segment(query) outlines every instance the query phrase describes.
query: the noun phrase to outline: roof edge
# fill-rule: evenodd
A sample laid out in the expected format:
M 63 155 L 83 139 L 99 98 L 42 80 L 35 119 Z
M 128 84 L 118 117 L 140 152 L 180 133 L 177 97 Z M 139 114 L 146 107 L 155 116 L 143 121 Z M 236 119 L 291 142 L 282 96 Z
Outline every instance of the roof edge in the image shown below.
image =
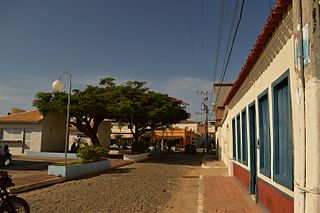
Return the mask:
M 292 4 L 292 0 L 278 0 L 272 11 L 272 12 L 267 21 L 261 33 L 258 37 L 254 45 L 249 54 L 245 64 L 243 66 L 237 78 L 227 96 L 224 102 L 224 105 L 228 105 L 242 84 L 261 55 L 263 53 L 265 45 L 269 42 L 273 35 L 273 31 L 278 27 L 283 17 L 283 15 L 287 10 L 289 5 Z

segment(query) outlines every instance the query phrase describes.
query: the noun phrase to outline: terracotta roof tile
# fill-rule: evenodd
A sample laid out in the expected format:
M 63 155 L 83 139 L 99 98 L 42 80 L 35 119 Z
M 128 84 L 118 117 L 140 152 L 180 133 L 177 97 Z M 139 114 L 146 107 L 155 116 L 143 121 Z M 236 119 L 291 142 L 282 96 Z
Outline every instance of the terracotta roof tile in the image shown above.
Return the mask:
M 1 116 L 0 119 L 0 123 L 38 123 L 42 120 L 43 116 L 42 115 L 38 110 L 33 110 L 35 111 L 31 111 L 25 112 L 17 113 L 5 116 Z

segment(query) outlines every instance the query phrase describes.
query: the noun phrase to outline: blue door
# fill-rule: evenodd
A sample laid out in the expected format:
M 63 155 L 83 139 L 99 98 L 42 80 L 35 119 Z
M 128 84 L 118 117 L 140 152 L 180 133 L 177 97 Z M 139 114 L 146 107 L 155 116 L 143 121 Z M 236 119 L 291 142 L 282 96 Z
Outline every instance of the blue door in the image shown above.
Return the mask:
M 257 196 L 257 167 L 256 148 L 256 114 L 255 105 L 254 103 L 249 106 L 249 119 L 250 139 L 250 193 L 252 194 L 256 194 Z

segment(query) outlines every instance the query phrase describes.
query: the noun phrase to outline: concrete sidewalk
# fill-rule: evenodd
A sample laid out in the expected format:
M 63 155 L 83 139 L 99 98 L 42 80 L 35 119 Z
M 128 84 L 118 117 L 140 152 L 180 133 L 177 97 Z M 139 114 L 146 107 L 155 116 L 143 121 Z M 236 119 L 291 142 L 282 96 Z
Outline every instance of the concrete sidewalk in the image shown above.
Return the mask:
M 58 183 L 66 181 L 65 179 L 61 177 L 51 176 L 48 175 L 47 169 L 42 169 L 43 165 L 40 170 L 38 167 L 29 169 L 25 168 L 24 170 L 19 170 L 19 168 L 15 170 L 9 168 L 8 170 L 8 174 L 11 175 L 12 179 L 15 184 L 15 186 L 9 188 L 9 192 L 12 193 L 20 193 L 31 190 L 39 188 L 45 187 Z M 133 162 L 123 160 L 121 159 L 108 159 L 111 160 L 111 168 L 107 170 L 112 170 L 119 167 L 130 164 Z M 56 162 L 58 160 L 57 159 L 50 158 L 46 158 L 45 161 L 43 158 L 39 159 L 35 158 L 35 161 L 39 161 L 39 162 L 43 161 L 50 162 Z M 60 158 L 58 161 L 61 160 Z M 22 159 L 25 160 L 27 159 Z
M 204 155 L 203 162 L 199 182 L 199 202 L 198 213 L 203 212 L 237 212 L 241 213 L 248 212 L 264 212 L 262 208 L 257 204 L 254 201 L 251 197 L 248 190 L 242 186 L 238 180 L 234 177 L 228 176 L 227 169 L 223 163 L 223 162 L 215 160 L 212 155 Z

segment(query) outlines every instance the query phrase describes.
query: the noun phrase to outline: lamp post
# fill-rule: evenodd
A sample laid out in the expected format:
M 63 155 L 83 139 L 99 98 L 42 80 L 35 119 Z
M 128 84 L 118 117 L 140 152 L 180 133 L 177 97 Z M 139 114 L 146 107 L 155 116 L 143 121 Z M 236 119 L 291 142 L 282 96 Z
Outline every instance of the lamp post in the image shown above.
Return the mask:
M 64 88 L 64 84 L 61 80 L 61 77 L 66 74 L 67 75 L 69 76 L 69 87 L 68 94 L 67 111 L 66 125 L 65 142 L 65 167 L 67 164 L 67 155 L 69 143 L 69 112 L 70 104 L 71 86 L 71 74 L 68 72 L 63 72 L 59 77 L 59 78 L 52 83 L 52 85 L 53 89 L 59 92 L 61 92 Z

